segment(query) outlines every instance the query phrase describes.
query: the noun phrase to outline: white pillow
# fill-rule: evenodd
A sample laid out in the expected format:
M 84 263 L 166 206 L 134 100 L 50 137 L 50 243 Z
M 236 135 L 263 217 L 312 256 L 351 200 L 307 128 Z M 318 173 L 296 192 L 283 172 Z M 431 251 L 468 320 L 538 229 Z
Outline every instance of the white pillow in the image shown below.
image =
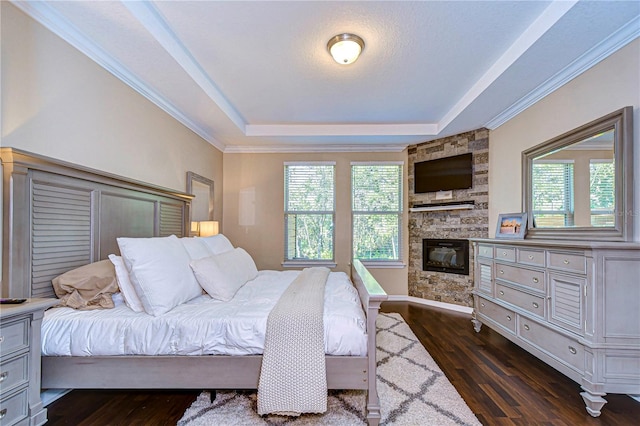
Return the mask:
M 199 238 L 189 237 L 183 237 L 185 238 L 180 238 L 180 240 L 187 252 L 191 260 L 199 259 L 213 255 L 214 253 L 210 251 L 206 243 Z
M 144 308 L 140 299 L 136 292 L 134 287 L 130 280 L 129 274 L 121 256 L 117 256 L 111 253 L 108 257 L 114 266 L 116 274 L 116 278 L 125 303 L 129 308 L 136 312 L 144 312 Z
M 203 241 L 208 247 L 211 252 L 215 255 L 223 253 L 229 251 L 233 250 L 234 248 L 230 241 L 222 234 L 216 234 L 218 235 L 207 237 L 199 237 L 196 239 Z
M 249 254 L 242 247 L 213 256 L 193 261 L 190 264 L 198 281 L 204 290 L 213 298 L 218 300 L 227 301 L 231 300 L 239 289 L 247 282 L 255 278 L 258 273 L 255 263 Z
M 130 278 L 146 312 L 154 316 L 159 316 L 179 305 L 201 295 L 202 291 L 189 266 L 190 258 L 184 246 L 176 236 L 172 235 L 168 237 L 142 238 L 117 238 L 120 251 L 129 272 Z

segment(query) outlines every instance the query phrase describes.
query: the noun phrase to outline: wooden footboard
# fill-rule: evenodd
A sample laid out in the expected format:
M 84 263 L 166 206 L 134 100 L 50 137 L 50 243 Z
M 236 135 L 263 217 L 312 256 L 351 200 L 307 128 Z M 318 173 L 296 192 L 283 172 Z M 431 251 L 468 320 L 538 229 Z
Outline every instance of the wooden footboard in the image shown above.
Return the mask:
M 244 389 L 257 389 L 262 356 L 105 356 L 99 357 L 42 357 L 42 388 L 47 389 Z M 366 317 L 368 341 L 366 357 L 326 356 L 327 380 L 329 389 L 360 389 L 368 391 L 367 404 L 367 417 L 370 425 L 378 425 L 380 417 L 380 405 L 376 385 L 376 320 L 381 302 L 387 299 L 386 293 L 360 261 L 353 260 L 351 278 L 359 294 Z
M 367 331 L 368 377 L 367 418 L 370 425 L 378 425 L 381 417 L 379 396 L 377 390 L 376 367 L 377 363 L 376 354 L 377 347 L 376 342 L 376 321 L 380 306 L 383 301 L 387 300 L 388 296 L 384 290 L 361 262 L 360 260 L 354 259 L 352 263 L 351 272 L 351 278 L 359 294 L 360 298 L 367 320 Z

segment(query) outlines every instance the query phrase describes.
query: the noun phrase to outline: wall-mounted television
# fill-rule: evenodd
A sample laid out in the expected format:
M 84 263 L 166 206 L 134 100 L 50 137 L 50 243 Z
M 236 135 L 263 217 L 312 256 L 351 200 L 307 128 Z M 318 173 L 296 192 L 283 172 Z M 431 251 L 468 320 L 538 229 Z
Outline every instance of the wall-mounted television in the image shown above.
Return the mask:
M 472 153 L 467 153 L 459 155 L 432 160 L 417 162 L 414 165 L 414 193 L 421 193 L 453 190 L 458 189 L 467 189 L 472 187 L 473 169 L 473 162 Z

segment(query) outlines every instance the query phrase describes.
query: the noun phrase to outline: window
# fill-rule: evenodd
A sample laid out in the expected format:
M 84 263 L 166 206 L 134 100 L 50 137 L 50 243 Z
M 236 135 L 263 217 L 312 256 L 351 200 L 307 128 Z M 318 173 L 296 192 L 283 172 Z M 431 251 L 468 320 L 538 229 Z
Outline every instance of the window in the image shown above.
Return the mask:
M 285 261 L 332 261 L 334 257 L 334 236 L 335 196 L 334 163 L 285 163 L 284 175 L 285 179 Z
M 557 161 L 537 162 L 533 164 L 532 172 L 533 194 L 533 209 L 535 220 L 535 226 L 542 227 L 559 227 L 572 226 L 574 222 L 574 208 L 573 204 L 574 166 L 572 162 Z
M 401 261 L 402 199 L 402 184 L 403 180 L 402 163 L 352 163 L 352 208 L 353 222 L 352 226 L 353 240 L 353 258 L 369 261 Z
M 600 227 L 605 226 L 611 227 L 615 226 L 615 219 L 614 215 L 615 207 L 615 168 L 613 160 L 590 160 L 590 194 L 591 225 Z

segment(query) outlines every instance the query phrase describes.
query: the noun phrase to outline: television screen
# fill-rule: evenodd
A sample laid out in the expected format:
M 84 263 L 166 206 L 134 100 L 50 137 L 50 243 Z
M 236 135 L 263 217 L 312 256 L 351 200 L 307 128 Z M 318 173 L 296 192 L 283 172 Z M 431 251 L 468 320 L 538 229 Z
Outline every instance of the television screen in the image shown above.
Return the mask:
M 467 189 L 472 187 L 473 167 L 472 153 L 467 153 L 461 155 L 420 162 L 414 164 L 414 193 L 423 193 L 459 189 Z

